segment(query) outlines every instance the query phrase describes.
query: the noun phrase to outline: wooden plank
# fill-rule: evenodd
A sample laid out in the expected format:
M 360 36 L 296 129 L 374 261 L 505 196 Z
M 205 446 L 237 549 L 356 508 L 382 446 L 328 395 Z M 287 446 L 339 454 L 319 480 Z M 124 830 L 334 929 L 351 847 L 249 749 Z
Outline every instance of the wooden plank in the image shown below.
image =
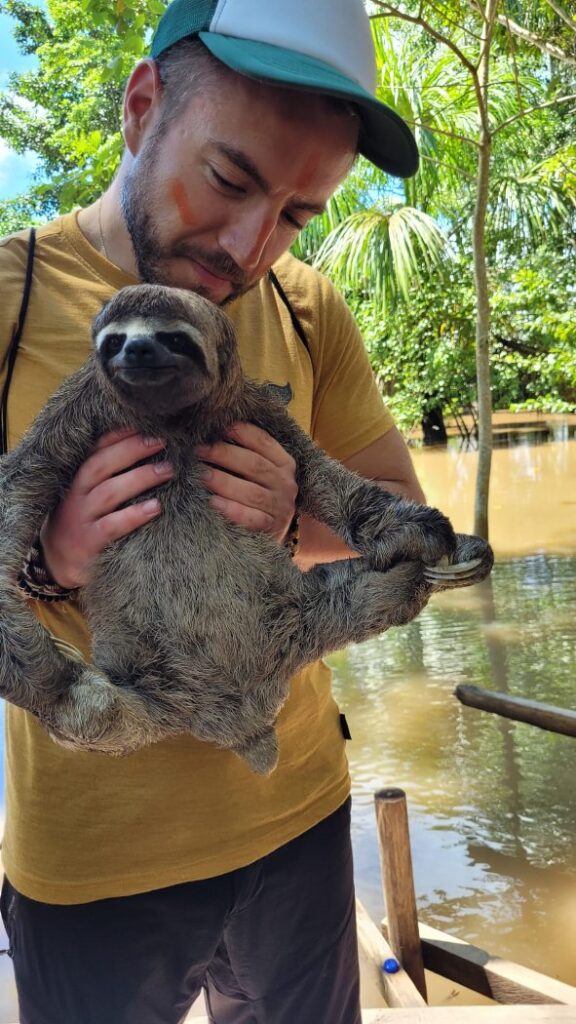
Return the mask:
M 406 797 L 403 790 L 395 788 L 386 788 L 375 793 L 375 803 L 383 886 L 389 930 L 388 938 L 395 956 L 402 965 L 425 1000 L 427 995 L 419 932 L 413 879 Z
M 510 1006 L 484 1007 L 462 1007 L 433 1007 L 375 1010 L 365 1009 L 362 1013 L 362 1024 L 575 1024 L 574 1012 L 570 1007 L 560 1006 L 537 1006 L 515 1007 Z M 207 1017 L 195 1018 L 194 1024 L 210 1024 Z
M 488 691 L 473 685 L 459 684 L 454 691 L 455 696 L 465 705 L 499 715 L 514 720 L 524 722 L 545 730 L 571 736 L 576 736 L 576 711 L 493 691 Z
M 575 1024 L 574 1010 L 569 1006 L 520 1006 L 430 1007 L 415 1009 L 365 1010 L 362 1017 L 363 1024 Z
M 433 972 L 502 1003 L 529 1004 L 565 1004 L 572 1007 L 576 1006 L 576 988 L 503 958 L 493 956 L 484 950 L 443 932 L 420 923 L 420 933 L 425 967 Z M 571 1010 L 573 1018 L 576 1023 L 576 1011 Z
M 356 900 L 358 941 L 364 964 L 370 971 L 374 982 L 389 1007 L 410 1007 L 427 1006 L 425 1001 L 403 968 L 393 974 L 384 973 L 381 966 L 385 960 L 394 957 L 392 949 L 359 900 Z

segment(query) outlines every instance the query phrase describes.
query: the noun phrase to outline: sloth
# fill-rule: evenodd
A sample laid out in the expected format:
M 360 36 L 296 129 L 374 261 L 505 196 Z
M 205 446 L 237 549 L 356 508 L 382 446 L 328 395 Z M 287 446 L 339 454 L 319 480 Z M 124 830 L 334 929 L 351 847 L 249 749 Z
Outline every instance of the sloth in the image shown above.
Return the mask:
M 275 724 L 295 673 L 323 655 L 410 621 L 423 609 L 433 591 L 475 583 L 488 575 L 494 558 L 488 545 L 478 538 L 455 534 L 448 519 L 439 511 L 388 493 L 332 460 L 299 428 L 267 386 L 249 381 L 241 371 L 232 323 L 221 309 L 194 293 L 145 283 L 120 290 L 103 308 L 92 324 L 93 352 L 85 365 L 62 384 L 33 423 L 21 443 L 2 460 L 0 479 L 0 695 L 36 716 L 56 741 L 73 748 L 121 755 L 175 734 L 187 733 L 235 752 L 257 773 L 268 774 L 277 765 L 278 747 Z M 133 500 L 160 494 L 163 515 L 110 545 L 94 562 L 78 597 L 93 637 L 90 665 L 70 655 L 35 618 L 17 585 L 21 567 L 47 515 L 56 507 L 102 433 L 124 426 L 167 441 L 166 451 L 155 458 L 169 458 L 176 472 L 170 482 Z M 212 508 L 194 446 L 216 442 L 237 421 L 253 422 L 278 440 L 296 461 L 297 510 L 327 524 L 358 556 L 300 571 L 287 549 L 270 537 L 232 524 Z

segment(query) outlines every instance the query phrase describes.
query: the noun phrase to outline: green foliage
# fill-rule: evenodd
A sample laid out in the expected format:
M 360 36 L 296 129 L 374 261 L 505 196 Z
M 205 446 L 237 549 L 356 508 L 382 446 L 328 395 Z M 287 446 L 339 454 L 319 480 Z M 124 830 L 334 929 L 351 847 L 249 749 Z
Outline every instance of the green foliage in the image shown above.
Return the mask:
M 345 186 L 330 203 L 322 221 L 314 225 L 295 247 L 296 254 L 303 256 L 312 250 L 312 262 L 318 269 L 331 275 L 343 291 L 360 291 L 368 284 L 373 302 L 387 308 L 409 297 L 412 285 L 420 278 L 421 267 L 427 270 L 440 264 L 445 249 L 445 239 L 437 223 L 426 213 L 391 197 L 355 196 L 353 203 L 349 188 Z M 313 251 L 313 236 L 316 241 L 316 252 Z
M 302 246 L 308 259 L 326 271 L 340 288 L 354 295 L 373 365 L 399 424 L 408 429 L 434 408 L 457 412 L 475 400 L 475 290 L 472 276 L 471 227 L 477 195 L 476 172 L 480 117 L 473 80 L 458 55 L 418 27 L 390 16 L 372 21 L 380 74 L 378 95 L 413 125 L 421 155 L 420 171 L 403 185 L 403 203 L 397 185 L 373 170 L 364 190 L 360 181 L 347 182 L 322 224 L 315 224 Z M 576 215 L 574 128 L 576 105 L 547 106 L 557 95 L 576 93 L 576 75 L 570 65 L 559 70 L 538 48 L 525 46 L 498 25 L 491 63 L 488 119 L 493 131 L 485 246 L 489 266 L 492 315 L 492 398 L 496 408 L 512 406 L 560 410 L 574 407 L 573 341 L 564 337 L 575 297 L 567 274 L 558 274 L 558 258 L 570 262 Z M 480 21 L 470 5 L 456 2 L 436 4 L 406 1 L 400 9 L 424 18 L 474 64 L 477 58 Z M 414 230 L 413 209 L 434 218 L 443 236 Z M 404 261 L 396 262 L 389 232 L 397 216 Z M 529 24 L 550 24 L 535 17 L 537 0 L 532 1 Z M 567 37 L 555 19 L 560 39 Z
M 407 182 L 392 180 L 361 159 L 322 217 L 314 219 L 295 245 L 296 254 L 322 268 L 349 297 L 364 331 L 372 363 L 401 426 L 409 428 L 436 405 L 453 412 L 475 401 L 475 306 L 470 231 L 476 195 L 478 108 L 472 80 L 457 55 L 419 27 L 396 18 L 377 18 L 372 21 L 378 64 L 378 95 L 413 125 L 422 157 L 419 173 Z M 575 69 L 511 34 L 501 23 L 494 38 L 489 97 L 493 147 L 486 241 L 491 286 L 494 402 L 497 407 L 566 409 L 576 407 L 576 340 L 571 311 L 574 305 L 573 264 L 576 221 L 576 104 L 542 107 L 556 96 L 576 93 Z M 0 203 L 0 235 L 92 201 L 107 187 L 119 163 L 124 145 L 120 132 L 124 84 L 135 63 L 147 54 L 152 30 L 165 6 L 160 0 L 48 0 L 44 8 L 29 0 L 0 0 L 0 11 L 11 16 L 19 49 L 38 58 L 36 70 L 12 75 L 0 99 L 0 135 L 16 152 L 34 151 L 40 163 L 34 184 L 18 198 Z M 403 11 L 424 16 L 472 61 L 478 53 L 478 14 L 466 0 L 405 0 Z M 533 33 L 572 54 L 576 35 L 544 0 L 506 0 L 506 14 Z
M 358 299 L 352 304 L 364 335 L 371 362 L 383 392 L 400 428 L 407 432 L 418 425 L 424 414 L 440 406 L 448 411 L 457 412 L 470 405 L 475 395 L 474 293 L 469 264 L 449 261 L 443 270 L 423 276 L 406 301 L 400 303 L 386 315 L 373 304 Z
M 422 276 L 409 298 L 386 311 L 356 292 L 348 297 L 363 332 L 373 368 L 387 401 L 401 429 L 407 432 L 418 426 L 424 415 L 439 407 L 453 415 L 464 411 L 476 401 L 475 347 L 475 300 L 470 258 L 465 254 L 451 258 L 441 271 Z M 574 254 L 543 247 L 494 273 L 491 282 L 493 321 L 492 389 L 495 408 L 568 412 L 576 410 L 576 320 L 572 312 L 576 299 L 573 271 Z
M 121 132 L 122 97 L 125 81 L 137 60 L 146 55 L 151 29 L 165 5 L 157 0 L 114 0 L 48 0 L 45 11 L 28 0 L 2 0 L 0 11 L 14 18 L 14 35 L 23 53 L 36 53 L 38 64 L 36 70 L 10 75 L 8 87 L 0 97 L 0 136 L 17 152 L 34 151 L 39 157 L 38 181 L 16 202 L 0 204 L 0 234 L 31 222 L 93 201 L 109 183 L 119 163 L 123 147 Z
M 555 412 L 567 412 L 576 410 L 576 322 L 573 311 L 576 300 L 576 287 L 573 273 L 574 251 L 553 252 L 549 247 L 543 247 L 521 261 L 508 274 L 504 274 L 493 298 L 494 326 L 494 365 L 500 384 L 500 405 L 516 409 L 547 410 Z

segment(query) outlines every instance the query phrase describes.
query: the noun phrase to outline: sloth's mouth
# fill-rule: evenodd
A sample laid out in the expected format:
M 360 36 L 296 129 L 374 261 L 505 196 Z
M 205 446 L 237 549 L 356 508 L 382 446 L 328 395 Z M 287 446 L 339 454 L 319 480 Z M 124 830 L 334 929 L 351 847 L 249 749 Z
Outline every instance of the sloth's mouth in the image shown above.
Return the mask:
M 143 385 L 148 383 L 156 385 L 165 382 L 174 376 L 178 369 L 175 363 L 169 365 L 149 367 L 121 367 L 116 370 L 116 376 L 122 381 L 130 384 Z

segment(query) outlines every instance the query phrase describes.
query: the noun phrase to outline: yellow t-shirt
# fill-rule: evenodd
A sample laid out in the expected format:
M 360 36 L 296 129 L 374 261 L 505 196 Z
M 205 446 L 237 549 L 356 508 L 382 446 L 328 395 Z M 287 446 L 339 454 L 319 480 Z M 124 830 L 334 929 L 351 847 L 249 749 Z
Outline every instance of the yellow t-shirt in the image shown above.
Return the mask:
M 279 722 L 280 761 L 271 777 L 256 776 L 233 754 L 185 735 L 164 741 L 123 758 L 67 750 L 54 743 L 33 716 L 13 706 L 6 705 L 6 824 L 2 851 L 5 869 L 13 885 L 28 897 L 48 903 L 70 904 L 135 893 L 220 874 L 250 863 L 305 831 L 337 808 L 349 793 L 349 780 L 339 712 L 330 692 L 330 672 L 321 662 L 295 676 Z M 309 338 L 310 356 L 296 333 L 288 312 L 267 278 L 227 309 L 237 327 L 241 360 L 247 375 L 291 388 L 293 399 L 288 407 L 295 418 L 334 458 L 346 459 L 381 437 L 392 424 L 374 383 L 359 333 L 345 304 L 324 277 L 287 255 L 274 268 Z M 77 369 L 89 354 L 89 324 L 102 305 L 119 287 L 136 282 L 94 251 L 80 231 L 74 213 L 58 219 L 38 231 L 31 300 L 10 390 L 7 418 L 12 447 L 63 378 Z M 0 347 L 3 356 L 18 316 L 26 266 L 27 232 L 0 242 Z M 77 647 L 89 658 L 90 637 L 76 603 L 30 604 L 52 633 Z

